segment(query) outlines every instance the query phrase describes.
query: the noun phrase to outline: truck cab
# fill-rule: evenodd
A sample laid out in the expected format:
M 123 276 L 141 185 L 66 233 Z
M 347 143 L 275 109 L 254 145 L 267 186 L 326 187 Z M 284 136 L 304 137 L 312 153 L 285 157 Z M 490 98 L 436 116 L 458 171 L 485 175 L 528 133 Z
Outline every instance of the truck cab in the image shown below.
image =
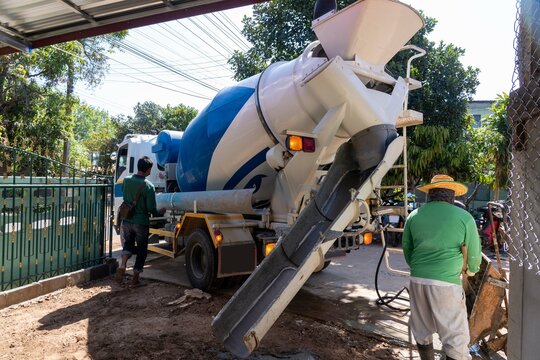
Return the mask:
M 144 156 L 148 156 L 154 163 L 150 175 L 146 178 L 155 186 L 156 192 L 162 192 L 165 188 L 165 177 L 164 168 L 157 163 L 155 155 L 151 150 L 152 146 L 156 144 L 157 135 L 127 134 L 118 146 L 116 157 L 115 183 L 114 192 L 114 204 L 115 214 L 123 199 L 122 185 L 125 177 L 137 173 L 137 161 Z

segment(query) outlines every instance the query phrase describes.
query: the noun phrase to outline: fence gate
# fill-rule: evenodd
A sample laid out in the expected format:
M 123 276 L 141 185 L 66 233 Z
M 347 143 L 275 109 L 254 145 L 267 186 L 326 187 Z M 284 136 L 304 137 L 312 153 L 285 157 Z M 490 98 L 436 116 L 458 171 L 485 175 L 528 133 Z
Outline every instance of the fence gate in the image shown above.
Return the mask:
M 77 169 L 27 151 L 0 145 L 0 244 L 0 292 L 34 282 L 39 280 L 102 263 L 104 259 L 106 239 L 108 240 L 110 254 L 112 233 L 110 225 L 112 182 L 112 178 L 101 176 Z

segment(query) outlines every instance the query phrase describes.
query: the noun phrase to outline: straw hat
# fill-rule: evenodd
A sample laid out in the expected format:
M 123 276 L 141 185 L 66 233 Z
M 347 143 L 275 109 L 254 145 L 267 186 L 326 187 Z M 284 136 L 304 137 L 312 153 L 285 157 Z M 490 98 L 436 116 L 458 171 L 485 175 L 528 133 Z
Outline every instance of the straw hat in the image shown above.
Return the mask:
M 430 184 L 423 185 L 417 188 L 418 190 L 427 193 L 430 189 L 439 188 L 448 189 L 454 191 L 456 196 L 461 196 L 467 193 L 468 189 L 464 184 L 454 181 L 454 179 L 448 175 L 438 174 L 433 177 Z

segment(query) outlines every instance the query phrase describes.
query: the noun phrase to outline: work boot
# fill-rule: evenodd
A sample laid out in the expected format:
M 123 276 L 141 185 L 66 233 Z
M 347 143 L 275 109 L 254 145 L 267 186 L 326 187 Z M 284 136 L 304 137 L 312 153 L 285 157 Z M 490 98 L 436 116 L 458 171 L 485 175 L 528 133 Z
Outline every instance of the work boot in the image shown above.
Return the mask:
M 139 279 L 140 273 L 136 272 L 133 273 L 132 284 L 133 286 L 137 286 L 141 285 L 141 283 Z
M 125 267 L 120 267 L 116 269 L 115 279 L 117 283 L 122 284 L 123 280 L 125 275 L 126 269 Z
M 418 352 L 421 360 L 434 360 L 434 350 L 432 342 L 431 344 L 424 345 L 420 344 L 417 344 Z

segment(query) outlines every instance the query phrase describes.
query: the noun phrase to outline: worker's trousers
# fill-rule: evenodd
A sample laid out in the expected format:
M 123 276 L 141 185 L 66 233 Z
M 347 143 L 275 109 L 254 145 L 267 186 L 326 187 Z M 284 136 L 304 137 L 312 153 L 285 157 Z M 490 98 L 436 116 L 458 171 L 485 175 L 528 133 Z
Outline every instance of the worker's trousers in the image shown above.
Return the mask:
M 411 280 L 410 287 L 411 310 L 410 321 L 411 330 L 418 344 L 426 345 L 433 342 L 433 334 L 438 333 L 443 346 L 443 350 L 446 355 L 458 360 L 467 360 L 471 359 L 468 348 L 469 338 L 469 331 L 464 291 L 460 286 L 453 284 L 444 285 L 422 284 Z

